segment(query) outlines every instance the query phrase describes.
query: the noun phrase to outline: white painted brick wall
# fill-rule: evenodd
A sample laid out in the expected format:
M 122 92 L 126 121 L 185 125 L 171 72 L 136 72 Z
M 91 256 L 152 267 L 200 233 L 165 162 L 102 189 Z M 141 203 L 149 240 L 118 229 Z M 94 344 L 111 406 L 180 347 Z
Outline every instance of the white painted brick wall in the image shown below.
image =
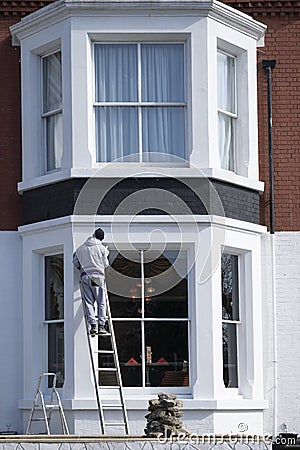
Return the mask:
M 300 232 L 280 232 L 275 234 L 276 262 L 277 319 L 278 363 L 278 427 L 284 423 L 288 424 L 288 430 L 300 433 Z M 271 273 L 271 250 L 270 235 L 263 237 L 262 269 L 263 293 L 263 324 L 264 346 L 264 366 L 265 396 L 269 401 L 270 408 L 264 413 L 264 426 L 265 432 L 272 433 L 273 366 L 272 335 L 273 337 L 272 322 Z
M 22 388 L 22 242 L 21 238 L 17 232 L 0 231 L 0 302 L 1 306 L 0 323 L 0 427 L 0 431 L 6 431 L 9 424 L 11 430 L 22 431 L 22 415 L 20 410 L 18 410 L 18 399 L 21 398 Z

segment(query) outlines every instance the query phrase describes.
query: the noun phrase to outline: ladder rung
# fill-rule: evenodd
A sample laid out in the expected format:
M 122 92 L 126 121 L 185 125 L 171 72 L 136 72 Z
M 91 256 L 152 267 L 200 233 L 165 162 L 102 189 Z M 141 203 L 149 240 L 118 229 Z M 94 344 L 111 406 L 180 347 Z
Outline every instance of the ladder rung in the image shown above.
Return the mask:
M 116 372 L 117 370 L 118 369 L 114 367 L 112 368 L 100 368 L 102 367 L 96 369 L 99 371 L 108 372 Z
M 116 353 L 112 350 L 98 350 L 93 353 L 104 354 L 112 354 Z
M 121 423 L 113 422 L 105 422 L 105 426 L 124 426 L 127 424 L 124 422 L 119 422 Z
M 59 409 L 59 405 L 45 405 L 44 404 L 45 408 L 52 409 L 56 408 Z
M 103 410 L 104 409 L 109 408 L 122 408 L 125 406 L 122 404 L 117 404 L 119 405 L 113 404 L 104 404 L 106 405 L 102 405 Z
M 122 388 L 118 385 L 113 386 L 103 385 L 99 385 L 99 388 L 102 389 L 120 389 Z
M 44 421 L 48 420 L 49 422 L 50 418 L 48 416 L 47 419 L 43 418 L 32 418 L 31 421 Z

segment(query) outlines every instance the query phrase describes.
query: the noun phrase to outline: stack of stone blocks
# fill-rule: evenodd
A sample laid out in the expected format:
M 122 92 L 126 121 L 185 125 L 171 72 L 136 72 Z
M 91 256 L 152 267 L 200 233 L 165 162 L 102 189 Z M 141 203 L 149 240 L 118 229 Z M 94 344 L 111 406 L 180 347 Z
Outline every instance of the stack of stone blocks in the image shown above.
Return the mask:
M 162 435 L 166 437 L 187 436 L 190 434 L 187 430 L 183 428 L 183 422 L 181 419 L 183 414 L 180 410 L 183 406 L 183 402 L 177 399 L 176 394 L 158 393 L 158 400 L 156 399 L 149 400 L 149 405 L 148 409 L 149 413 L 145 416 L 147 420 L 147 424 L 145 430 L 145 436 L 155 438 L 162 436 Z

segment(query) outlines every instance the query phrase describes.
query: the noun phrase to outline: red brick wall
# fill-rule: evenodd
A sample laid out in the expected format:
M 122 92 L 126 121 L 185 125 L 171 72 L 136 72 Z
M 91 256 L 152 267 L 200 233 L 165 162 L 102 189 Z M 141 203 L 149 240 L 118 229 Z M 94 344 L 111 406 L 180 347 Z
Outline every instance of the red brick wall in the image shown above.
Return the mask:
M 268 153 L 268 124 L 267 101 L 267 87 L 265 70 L 261 66 L 261 59 L 277 59 L 276 66 L 272 73 L 273 115 L 273 143 L 275 215 L 275 231 L 300 231 L 300 100 L 300 5 L 294 0 L 249 2 L 245 0 L 224 0 L 227 4 L 245 12 L 268 26 L 265 38 L 265 47 L 258 49 L 258 100 L 260 179 L 265 182 L 265 192 L 261 197 L 261 223 L 269 227 L 269 176 Z
M 0 59 L 1 63 L 0 74 L 0 194 L 0 230 L 15 230 L 20 223 L 21 215 L 21 200 L 17 190 L 17 182 L 21 180 L 21 145 L 20 116 L 20 79 L 19 48 L 11 46 L 11 39 L 8 27 L 19 20 L 15 18 L 0 16 Z
M 276 59 L 277 63 L 272 73 L 273 120 L 274 176 L 275 222 L 275 231 L 300 231 L 300 125 L 300 19 L 293 17 L 269 17 L 262 20 L 269 26 L 265 41 L 265 47 L 258 52 L 258 88 L 259 110 L 259 139 L 260 161 L 260 178 L 266 182 L 266 189 L 261 201 L 261 222 L 269 225 L 268 142 L 267 90 L 265 71 L 261 66 L 261 59 Z
M 20 95 L 20 65 L 19 61 L 20 57 L 19 47 L 13 47 L 11 43 L 11 38 L 9 30 L 10 26 L 20 21 L 22 17 L 52 2 L 52 0 L 37 1 L 35 0 L 0 0 L 0 110 L 0 230 L 16 230 L 21 222 L 21 198 L 17 191 L 17 182 L 21 181 L 21 115 L 20 108 L 21 104 Z

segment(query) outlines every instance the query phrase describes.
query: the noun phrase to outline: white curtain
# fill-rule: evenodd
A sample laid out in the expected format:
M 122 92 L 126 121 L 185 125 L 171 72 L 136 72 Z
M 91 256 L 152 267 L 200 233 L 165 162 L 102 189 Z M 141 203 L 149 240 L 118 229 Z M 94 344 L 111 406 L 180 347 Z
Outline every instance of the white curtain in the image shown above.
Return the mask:
M 45 113 L 53 111 L 62 108 L 62 84 L 61 61 L 61 52 L 57 52 L 48 56 L 43 59 L 43 112 Z
M 142 109 L 143 135 L 143 159 L 146 161 L 157 161 L 155 160 L 165 161 L 172 160 L 172 156 L 167 155 L 175 155 L 179 157 L 184 157 L 185 142 L 184 121 L 184 107 L 150 107 Z
M 218 116 L 218 128 L 219 150 L 221 164 L 221 168 L 234 171 L 234 118 L 225 113 L 230 113 L 235 114 L 235 71 L 234 58 L 219 52 L 218 53 L 218 74 L 217 72 L 218 86 L 217 92 L 219 113 Z
M 61 52 L 57 52 L 48 56 L 43 59 L 43 113 L 49 113 L 62 108 L 62 77 L 61 56 Z M 62 113 L 61 111 L 48 116 L 44 119 L 46 123 L 46 157 L 47 171 L 57 169 L 61 167 L 62 153 L 63 128 L 62 123 Z
M 62 144 L 63 138 L 63 126 L 62 113 L 57 113 L 46 118 L 46 135 L 47 157 L 47 171 L 57 169 L 61 167 L 63 146 Z
M 144 102 L 184 102 L 184 49 L 183 44 L 141 44 L 141 88 L 140 97 L 138 93 L 138 44 L 97 44 L 95 50 L 96 102 L 137 102 L 139 98 Z M 170 154 L 184 157 L 185 145 L 185 114 L 184 107 L 178 106 L 124 107 L 123 106 L 96 106 L 96 133 L 98 160 L 108 162 L 132 154 L 131 160 L 138 160 L 139 146 L 139 127 L 138 123 L 139 109 L 141 107 L 142 127 L 142 140 L 144 159 L 149 161 L 158 159 L 152 152 L 157 152 L 161 155 L 165 155 L 166 160 Z
M 149 102 L 184 102 L 184 63 L 183 44 L 142 44 L 141 48 L 142 66 L 142 101 Z
M 126 156 L 126 162 L 133 161 L 138 161 L 138 111 L 137 107 L 96 107 L 96 136 L 98 153 L 97 158 L 98 161 L 110 162 Z M 127 155 L 133 155 L 130 157 Z
M 184 102 L 185 98 L 184 91 L 184 49 L 183 44 L 142 44 L 141 48 L 142 86 L 142 101 L 149 102 Z M 169 159 L 168 155 L 175 155 L 181 157 L 185 157 L 185 112 L 183 107 L 155 107 L 143 108 L 142 115 L 143 145 L 144 161 L 156 161 L 154 160 L 166 161 Z
M 95 60 L 96 90 L 96 102 L 122 102 L 137 101 L 138 97 L 137 90 L 137 46 L 134 44 L 99 44 L 95 46 Z
M 218 129 L 219 151 L 221 164 L 221 168 L 228 170 L 234 171 L 234 153 L 233 140 L 234 142 L 233 133 L 233 118 L 225 114 L 218 112 Z

